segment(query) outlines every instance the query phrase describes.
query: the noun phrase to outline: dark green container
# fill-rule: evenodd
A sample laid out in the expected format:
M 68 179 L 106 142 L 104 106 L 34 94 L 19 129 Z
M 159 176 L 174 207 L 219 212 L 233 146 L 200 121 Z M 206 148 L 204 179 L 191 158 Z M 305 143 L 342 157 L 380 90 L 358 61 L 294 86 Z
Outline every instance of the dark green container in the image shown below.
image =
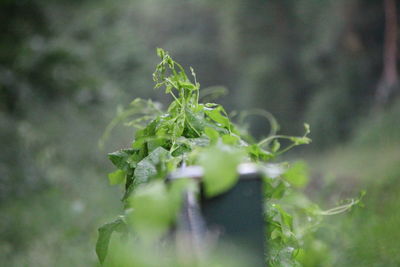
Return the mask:
M 185 197 L 184 207 L 178 225 L 178 229 L 188 232 L 192 238 L 191 243 L 192 250 L 202 250 L 204 247 L 204 237 L 211 237 L 217 241 L 218 245 L 229 247 L 229 251 L 236 257 L 242 257 L 246 259 L 246 267 L 266 266 L 265 253 L 266 253 L 265 230 L 263 188 L 262 178 L 253 164 L 243 164 L 238 168 L 239 176 L 239 180 L 237 184 L 227 192 L 212 198 L 205 198 L 202 194 L 199 200 L 189 193 Z M 202 169 L 197 166 L 191 166 L 183 169 L 172 175 L 169 179 L 189 178 L 197 180 L 201 183 Z M 198 251 L 200 256 L 203 253 Z

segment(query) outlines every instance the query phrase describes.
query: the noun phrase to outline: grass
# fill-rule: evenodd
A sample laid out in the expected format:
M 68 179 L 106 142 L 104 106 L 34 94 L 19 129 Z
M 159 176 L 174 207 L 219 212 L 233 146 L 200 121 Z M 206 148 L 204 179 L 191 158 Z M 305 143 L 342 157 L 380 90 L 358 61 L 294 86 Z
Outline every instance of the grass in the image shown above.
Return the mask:
M 312 248 L 312 245 L 308 245 L 309 266 L 400 266 L 400 233 L 399 229 L 400 221 L 400 136 L 397 120 L 400 109 L 396 106 L 386 113 L 381 114 L 371 121 L 364 123 L 350 143 L 318 155 L 307 158 L 314 175 L 308 189 L 309 193 L 315 201 L 326 208 L 334 204 L 341 199 L 354 196 L 359 190 L 367 190 L 364 200 L 365 207 L 355 209 L 348 214 L 325 218 L 324 226 L 315 235 L 322 243 L 324 247 L 331 248 L 323 252 L 330 261 L 320 262 L 312 262 L 313 258 L 317 257 L 318 250 Z

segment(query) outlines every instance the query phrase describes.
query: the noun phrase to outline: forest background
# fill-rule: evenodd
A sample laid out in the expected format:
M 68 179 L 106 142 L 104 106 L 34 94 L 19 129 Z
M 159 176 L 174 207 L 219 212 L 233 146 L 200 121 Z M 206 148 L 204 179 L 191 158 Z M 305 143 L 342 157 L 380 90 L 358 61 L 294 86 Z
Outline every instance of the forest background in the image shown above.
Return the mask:
M 219 100 L 230 112 L 258 108 L 264 109 L 274 114 L 281 126 L 281 132 L 290 135 L 301 134 L 304 121 L 311 125 L 313 143 L 291 153 L 287 160 L 303 158 L 309 166 L 310 181 L 304 191 L 324 208 L 334 205 L 341 199 L 355 195 L 361 190 L 366 190 L 365 206 L 350 213 L 327 218 L 313 240 L 306 244 L 308 253 L 305 266 L 400 266 L 400 233 L 397 228 L 400 222 L 400 104 L 397 71 L 398 3 L 394 0 L 176 0 L 96 0 L 69 1 L 65 0 L 1 0 L 0 5 L 0 260 L 6 266 L 97 266 L 94 248 L 97 226 L 119 213 L 119 189 L 108 187 L 106 175 L 113 168 L 106 158 L 106 153 L 128 145 L 132 132 L 124 127 L 117 128 L 102 151 L 97 146 L 106 126 L 117 113 L 116 107 L 127 105 L 135 97 L 150 98 L 166 104 L 166 96 L 154 90 L 151 74 L 157 61 L 155 47 L 163 47 L 186 67 L 195 68 L 202 87 L 218 86 L 220 91 L 229 90 Z M 257 117 L 252 117 L 251 131 L 260 138 L 268 133 L 269 125 Z

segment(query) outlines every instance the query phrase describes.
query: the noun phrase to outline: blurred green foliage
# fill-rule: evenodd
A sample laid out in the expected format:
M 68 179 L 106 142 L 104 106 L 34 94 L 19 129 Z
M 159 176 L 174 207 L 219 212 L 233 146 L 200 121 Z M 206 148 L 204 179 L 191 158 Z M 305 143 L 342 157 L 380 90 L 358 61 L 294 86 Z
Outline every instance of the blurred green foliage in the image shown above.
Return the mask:
M 393 125 L 398 121 L 398 116 L 392 116 L 397 108 L 378 115 L 377 121 L 371 120 L 365 121 L 359 125 L 359 132 L 347 146 L 338 147 L 321 157 L 311 157 L 309 161 L 315 177 L 310 190 L 314 200 L 325 205 L 330 205 L 348 196 L 353 196 L 358 187 L 366 190 L 367 194 L 363 201 L 364 208 L 354 210 L 347 216 L 332 217 L 315 235 L 317 240 L 324 240 L 319 247 L 314 248 L 313 239 L 305 246 L 309 248 L 305 254 L 305 262 L 311 262 L 319 257 L 321 248 L 328 251 L 325 255 L 330 259 L 325 266 L 396 266 L 400 265 L 400 259 L 398 254 L 399 246 L 398 226 L 400 222 L 399 206 L 400 198 L 398 193 L 400 189 L 399 176 L 400 178 L 399 135 L 394 139 L 394 133 L 398 131 Z M 306 266 L 320 266 L 317 262 Z
M 356 266 L 355 261 L 373 263 L 375 266 L 396 266 L 399 261 L 393 251 L 398 250 L 394 235 L 398 218 L 395 190 L 400 171 L 394 167 L 398 164 L 396 149 L 400 139 L 399 125 L 399 102 L 394 100 L 383 111 L 370 112 L 378 81 L 382 70 L 383 28 L 384 26 L 382 0 L 83 0 L 83 1 L 54 0 L 5 0 L 0 2 L 0 261 L 8 266 L 89 266 L 96 261 L 92 249 L 96 234 L 93 230 L 104 219 L 101 213 L 113 218 L 119 193 L 105 189 L 107 182 L 105 175 L 112 167 L 96 147 L 105 127 L 115 114 L 115 106 L 125 104 L 134 97 L 151 97 L 165 103 L 167 100 L 147 88 L 152 88 L 150 73 L 155 62 L 154 47 L 164 47 L 175 55 L 180 62 L 193 64 L 203 88 L 220 84 L 230 89 L 230 94 L 221 102 L 230 110 L 262 107 L 274 114 L 280 122 L 284 133 L 297 133 L 305 120 L 313 127 L 313 148 L 320 150 L 312 167 L 320 167 L 327 183 L 322 182 L 318 174 L 305 189 L 313 193 L 317 189 L 329 201 L 352 195 L 355 189 L 368 188 L 365 211 L 357 212 L 363 227 L 357 227 L 358 219 L 333 221 L 355 238 L 345 239 L 346 245 L 330 243 L 338 248 L 325 258 L 326 264 L 311 258 L 304 258 L 308 266 L 329 266 L 328 257 L 336 264 L 331 266 Z M 113 143 L 106 144 L 105 152 L 128 144 L 129 134 L 119 128 L 114 133 Z M 260 123 L 258 117 L 251 118 L 252 131 L 260 137 L 269 133 L 268 124 Z M 322 243 L 309 244 L 315 251 L 328 251 Z M 339 144 L 351 139 L 351 147 L 332 149 Z M 316 258 L 325 252 L 313 253 Z M 343 190 L 338 187 L 344 180 Z M 369 242 L 361 242 L 365 236 Z

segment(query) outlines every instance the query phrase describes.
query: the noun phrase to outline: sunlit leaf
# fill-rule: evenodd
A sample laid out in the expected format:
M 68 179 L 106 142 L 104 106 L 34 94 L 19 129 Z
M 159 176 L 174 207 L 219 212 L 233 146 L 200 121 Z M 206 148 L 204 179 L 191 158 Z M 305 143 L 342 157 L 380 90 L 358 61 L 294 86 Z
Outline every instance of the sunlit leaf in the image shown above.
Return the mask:
M 200 155 L 199 160 L 199 164 L 203 167 L 204 171 L 204 179 L 203 177 L 205 191 L 206 195 L 210 197 L 220 194 L 230 189 L 237 181 L 238 177 L 237 170 L 237 166 L 241 163 L 244 158 L 244 154 L 243 151 L 229 147 L 220 145 L 206 149 Z
M 306 163 L 302 161 L 298 161 L 294 163 L 293 163 L 289 169 L 285 172 L 284 177 L 289 183 L 297 187 L 302 187 L 306 186 L 309 180 L 309 174 L 308 167 Z
M 108 177 L 110 185 L 114 185 L 123 183 L 125 182 L 126 172 L 118 169 L 116 171 L 109 174 Z

